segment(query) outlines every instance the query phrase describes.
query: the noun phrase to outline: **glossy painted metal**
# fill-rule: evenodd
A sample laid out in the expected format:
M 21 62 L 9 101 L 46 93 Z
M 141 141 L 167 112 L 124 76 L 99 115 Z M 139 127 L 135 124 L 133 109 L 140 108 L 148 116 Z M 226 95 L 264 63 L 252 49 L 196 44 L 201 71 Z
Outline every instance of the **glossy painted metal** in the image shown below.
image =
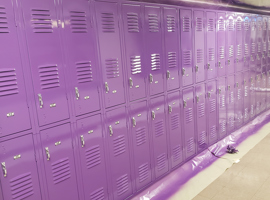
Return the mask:
M 226 99 L 227 99 L 226 95 L 227 87 L 226 82 L 226 78 L 224 77 L 220 77 L 218 80 L 218 87 L 217 85 L 218 93 L 218 118 L 219 122 L 218 133 L 220 139 L 226 136 L 227 132 L 227 106 Z

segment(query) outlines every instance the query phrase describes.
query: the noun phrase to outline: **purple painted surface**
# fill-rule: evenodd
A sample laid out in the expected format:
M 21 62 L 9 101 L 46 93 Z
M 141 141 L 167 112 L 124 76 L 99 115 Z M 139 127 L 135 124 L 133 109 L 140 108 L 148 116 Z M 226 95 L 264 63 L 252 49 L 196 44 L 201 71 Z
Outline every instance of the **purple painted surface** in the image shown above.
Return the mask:
M 220 139 L 227 135 L 227 115 L 226 110 L 227 106 L 226 101 L 226 89 L 227 91 L 226 84 L 226 78 L 224 77 L 218 79 L 218 98 L 217 96 L 218 100 L 218 121 L 219 125 L 218 130 L 218 134 Z
M 226 51 L 225 46 L 226 48 L 226 27 L 227 29 L 226 22 L 226 13 L 224 12 L 217 12 L 217 42 L 216 40 L 217 46 L 217 54 L 218 72 L 218 76 L 224 76 L 226 73 L 226 66 L 227 68 L 225 57 Z
M 267 109 L 269 109 L 270 107 L 270 67 L 268 64 L 267 75 L 267 88 L 266 86 L 267 90 Z
M 231 12 L 227 12 L 226 15 L 226 57 L 227 69 L 227 73 L 228 75 L 234 73 L 235 69 L 235 62 L 234 64 L 235 58 L 235 53 L 236 49 L 235 42 L 235 22 L 234 17 L 235 19 L 235 14 Z
M 257 72 L 255 78 L 256 82 L 255 83 L 255 89 L 256 103 L 255 101 L 256 105 L 256 113 L 257 115 L 260 114 L 261 110 L 262 99 L 261 98 L 262 94 L 261 96 L 261 73 Z
M 256 84 L 256 76 L 254 71 L 252 69 L 250 72 L 250 117 L 251 119 L 255 117 L 256 113 L 256 90 L 255 92 L 256 87 L 255 82 Z
M 230 75 L 232 76 L 227 77 L 227 134 L 229 134 L 233 131 L 235 127 L 234 110 L 235 92 L 235 87 L 234 75 Z
M 245 70 L 249 69 L 249 64 L 251 57 L 250 59 L 251 51 L 251 18 L 249 14 L 244 14 L 243 19 L 243 51 L 243 69 Z
M 260 94 L 261 92 L 261 112 L 264 112 L 266 108 L 266 87 L 267 83 L 266 80 L 267 82 L 266 77 L 267 79 L 266 74 L 265 72 L 262 72 L 261 77 Z
M 252 69 L 256 68 L 257 56 L 257 39 L 256 35 L 257 31 L 255 30 L 257 30 L 256 23 L 256 16 L 257 15 L 253 14 L 251 16 L 250 14 L 251 22 L 250 27 L 251 31 L 250 42 L 250 68 L 252 68 Z
M 234 112 L 235 120 L 235 128 L 240 128 L 238 127 L 242 126 L 244 114 L 243 116 L 243 107 L 244 103 L 243 98 L 243 74 L 241 73 L 236 73 L 235 76 L 235 100 L 234 104 L 235 108 Z
M 257 49 L 256 62 L 256 70 L 257 72 L 261 72 L 262 59 L 263 53 L 263 43 L 262 39 L 263 29 L 263 22 L 262 17 L 261 15 L 257 15 L 256 22 L 256 34 L 257 40 L 256 42 L 257 46 L 256 44 Z
M 243 102 L 244 100 L 243 105 L 243 119 L 244 121 L 242 122 L 247 123 L 249 121 L 250 117 L 250 101 L 251 97 L 250 88 L 250 72 L 248 71 L 244 72 L 243 73 Z
M 235 16 L 235 52 L 235 68 L 237 72 L 242 71 L 243 67 L 243 63 L 244 59 L 243 60 L 244 54 L 243 56 L 244 52 L 243 40 L 244 36 L 244 26 L 243 22 L 244 18 L 244 14 L 242 13 L 236 13 Z
M 266 46 L 268 45 L 267 38 L 267 32 L 268 32 L 267 28 L 268 28 L 267 26 L 268 20 L 267 16 L 262 16 L 262 66 L 266 66 L 267 62 L 267 55 L 268 57 L 267 50 L 268 47 Z

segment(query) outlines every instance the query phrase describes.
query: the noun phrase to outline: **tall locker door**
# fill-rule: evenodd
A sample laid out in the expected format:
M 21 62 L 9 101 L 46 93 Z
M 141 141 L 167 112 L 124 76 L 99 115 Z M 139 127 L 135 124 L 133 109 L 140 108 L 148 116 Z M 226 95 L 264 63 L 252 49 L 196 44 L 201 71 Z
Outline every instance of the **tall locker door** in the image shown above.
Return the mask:
M 227 74 L 231 74 L 234 73 L 234 67 L 235 67 L 234 63 L 235 59 L 235 55 L 234 52 L 236 51 L 235 42 L 235 23 L 234 14 L 229 12 L 228 14 L 227 12 L 226 30 L 227 35 L 226 38 L 226 47 L 227 65 Z
M 262 72 L 261 77 L 261 88 L 260 86 L 261 90 L 260 89 L 261 93 L 261 112 L 264 112 L 266 108 L 266 90 L 267 82 L 266 84 L 267 79 L 266 74 L 265 72 Z
M 225 77 L 223 78 L 219 78 L 218 81 L 218 117 L 219 122 L 218 133 L 220 139 L 226 136 L 227 129 L 226 126 L 227 122 L 227 118 L 226 107 L 227 109 L 226 102 L 226 79 Z
M 255 89 L 256 85 L 255 87 L 256 76 L 254 72 L 252 71 L 250 71 L 250 80 L 249 78 L 250 84 L 250 118 L 253 119 L 251 118 L 255 117 L 256 111 L 256 93 L 255 91 L 256 87 Z
M 243 26 L 243 17 L 244 17 L 242 13 L 237 13 L 235 16 L 235 23 L 236 29 L 235 38 L 236 36 L 235 42 L 236 40 L 235 46 L 236 50 L 235 55 L 235 68 L 237 72 L 242 71 L 243 69 L 243 39 L 244 35 Z
M 257 72 L 259 73 L 256 73 L 256 75 L 255 80 L 256 78 L 255 84 L 255 88 L 256 104 L 256 115 L 260 114 L 261 110 L 261 101 L 262 103 L 261 99 L 262 101 L 261 96 L 261 73 Z
M 250 55 L 251 42 L 250 44 L 251 37 L 251 26 L 250 28 L 251 20 L 250 15 L 245 15 L 243 21 L 243 39 L 243 68 L 244 70 L 249 69 Z
M 196 112 L 196 126 L 197 144 L 198 152 L 200 152 L 205 149 L 208 145 L 207 128 L 206 108 L 205 91 L 205 84 L 201 84 L 201 85 L 196 86 L 195 90 L 195 94 Z
M 262 45 L 263 47 L 262 34 L 263 24 L 262 17 L 259 15 L 258 14 L 256 21 L 256 27 L 257 27 L 256 31 L 257 43 L 256 42 L 257 46 L 256 65 L 256 70 L 257 72 L 261 72 L 262 58 L 262 50 L 263 52 Z
M 180 46 L 180 41 L 178 24 L 178 9 L 172 8 L 166 8 L 165 6 L 164 10 L 164 14 L 163 18 L 164 22 L 164 30 L 165 55 L 166 59 L 165 59 L 167 71 L 166 73 L 167 85 L 167 91 L 172 90 L 178 88 L 179 88 L 180 82 L 179 76 L 180 62 L 180 57 L 179 59 L 180 54 L 179 50 Z
M 142 20 L 141 5 L 135 5 L 124 4 L 122 7 L 122 14 L 124 27 L 123 31 L 125 42 L 125 57 L 126 67 L 128 75 L 128 80 L 125 81 L 128 83 L 129 93 L 130 99 L 131 101 L 142 98 L 146 96 L 146 88 L 145 75 L 146 69 L 143 60 L 143 39 Z
M 269 109 L 270 107 L 270 66 L 268 66 L 267 71 L 267 88 L 266 86 L 267 92 L 267 109 Z
M 250 75 L 249 71 L 247 71 L 243 73 L 243 87 L 244 93 L 243 97 L 244 103 L 243 102 L 244 107 L 243 112 L 244 123 L 247 123 L 249 121 L 250 117 Z
M 21 1 L 24 19 L 27 44 L 34 88 L 36 105 L 37 112 L 40 126 L 58 121 L 69 118 L 69 113 L 66 94 L 65 82 L 61 48 L 60 39 L 60 27 L 58 27 L 55 5 L 53 0 L 42 1 L 30 0 L 24 0 L 26 1 Z
M 188 159 L 194 155 L 195 155 L 196 152 L 195 135 L 194 108 L 194 96 L 193 87 L 183 90 L 183 112 L 184 120 L 183 118 L 184 124 L 184 131 L 185 151 L 185 155 L 186 159 Z
M 267 64 L 267 68 L 269 69 L 270 59 L 270 17 L 268 17 L 267 30 L 267 62 L 266 60 Z
M 148 124 L 148 115 L 147 117 L 148 112 L 147 105 L 146 101 L 141 102 L 135 103 L 130 105 L 130 110 L 132 138 L 134 155 L 135 175 L 136 186 L 137 190 L 141 189 L 151 182 L 152 178 L 151 171 L 151 157 L 150 146 L 149 148 L 150 142 Z
M 168 172 L 168 161 L 167 138 L 165 128 L 166 123 L 165 121 L 165 117 L 164 96 L 160 96 L 151 100 L 151 121 L 152 133 L 153 141 L 154 161 L 154 166 L 156 178 L 157 178 L 163 175 L 167 172 Z
M 62 125 L 58 126 L 48 129 L 40 131 L 41 134 L 42 148 L 44 163 L 47 185 L 49 199 L 77 199 L 78 197 L 74 159 L 72 143 L 71 132 L 71 128 L 69 123 Z M 66 189 L 71 188 L 73 189 Z
M 226 20 L 226 14 L 223 12 L 218 12 L 217 15 L 217 52 L 218 70 L 218 76 L 224 76 L 226 73 L 226 64 L 225 55 L 226 37 L 226 28 L 225 24 Z
M 0 44 L 1 42 L 0 51 L 0 102 L 1 106 L 0 113 L 0 137 L 13 133 L 25 130 L 32 128 L 31 127 L 25 89 L 22 67 L 18 42 L 15 22 L 12 4 L 12 1 L 8 0 L 2 0 L 0 8 Z
M 257 56 L 257 39 L 256 34 L 257 30 L 256 23 L 256 16 L 254 15 L 250 15 L 251 21 L 250 27 L 251 29 L 250 46 L 250 67 L 251 69 L 255 69 L 256 68 Z
M 235 75 L 235 127 L 238 128 L 242 126 L 243 120 L 243 87 L 243 75 L 242 73 L 238 73 L 236 74 Z
M 104 150 L 104 146 L 103 142 L 104 138 L 102 130 L 102 124 L 100 115 L 97 115 L 85 118 L 77 120 L 76 136 L 78 139 L 79 145 L 79 149 L 81 160 L 81 168 L 83 176 L 83 180 L 84 196 L 85 199 L 93 199 L 97 198 L 108 199 L 107 184 L 106 170 L 105 165 Z
M 149 75 L 150 95 L 161 93 L 164 91 L 163 78 L 163 73 L 164 69 L 163 62 L 162 37 L 161 20 L 161 7 L 145 6 L 145 26 L 144 33 L 145 31 L 146 55 L 146 66 L 148 66 Z
M 182 85 L 185 86 L 189 85 L 193 83 L 193 73 L 192 62 L 193 54 L 192 56 L 193 51 L 193 47 L 192 40 L 193 42 L 192 29 L 192 11 L 190 10 L 184 9 L 180 9 L 180 26 L 181 34 L 180 32 L 181 38 L 181 48 L 182 72 Z
M 18 138 L 5 141 L 0 143 L 1 147 L 0 152 L 1 172 L 0 179 L 2 187 L 3 197 L 5 200 L 18 199 L 34 200 L 41 199 L 40 192 L 38 176 L 36 165 L 35 156 L 35 151 L 33 142 L 32 133 Z
M 75 108 L 75 112 L 77 116 L 94 111 L 100 109 L 99 95 L 98 90 L 98 67 L 96 57 L 96 50 L 95 39 L 92 21 L 92 16 L 89 10 L 89 4 L 87 1 L 81 0 L 75 2 L 71 0 L 63 0 L 62 2 L 64 23 L 65 27 L 62 32 L 63 33 L 65 54 L 67 65 L 68 70 L 71 78 L 72 86 L 71 90 Z
M 182 107 L 181 106 L 180 99 L 182 98 L 179 91 L 176 92 L 168 94 L 168 111 L 167 109 L 168 114 L 170 143 L 170 153 L 171 157 L 170 157 L 172 168 L 173 168 L 182 163 L 183 159 L 183 151 L 182 132 L 181 115 L 181 111 Z
M 196 81 L 196 83 L 201 82 L 205 80 L 205 71 L 204 60 L 205 56 L 204 51 L 205 51 L 204 38 L 204 12 L 200 10 L 196 11 L 194 11 L 193 17 L 195 26 L 194 31 L 194 58 Z
M 267 60 L 267 26 L 268 20 L 266 16 L 263 16 L 262 21 L 262 65 L 264 69 L 266 68 Z M 263 72 L 265 72 L 264 70 Z
M 132 194 L 131 175 L 131 168 L 130 164 L 131 160 L 130 157 L 130 153 L 128 141 L 128 133 L 126 117 L 126 111 L 124 106 L 120 108 L 109 111 L 106 113 L 107 119 L 107 132 L 108 144 L 110 163 L 110 174 L 112 181 L 113 195 L 115 200 L 125 199 Z
M 95 2 L 95 6 L 97 22 L 97 28 L 99 40 L 99 49 L 100 53 L 101 65 L 103 77 L 103 82 L 104 82 L 102 87 L 105 94 L 105 106 L 109 107 L 120 104 L 125 102 L 124 85 L 123 80 L 124 78 L 122 64 L 120 44 L 119 16 L 118 15 L 119 13 L 118 8 L 116 3 Z
M 227 77 L 227 134 L 229 134 L 233 131 L 235 126 L 234 125 L 234 103 L 235 97 L 234 99 L 235 94 L 234 82 L 234 75 L 230 75 L 232 76 Z
M 211 79 L 216 77 L 217 73 L 216 66 L 216 13 L 214 12 L 206 12 L 206 22 L 207 26 L 206 33 L 206 57 L 207 79 Z

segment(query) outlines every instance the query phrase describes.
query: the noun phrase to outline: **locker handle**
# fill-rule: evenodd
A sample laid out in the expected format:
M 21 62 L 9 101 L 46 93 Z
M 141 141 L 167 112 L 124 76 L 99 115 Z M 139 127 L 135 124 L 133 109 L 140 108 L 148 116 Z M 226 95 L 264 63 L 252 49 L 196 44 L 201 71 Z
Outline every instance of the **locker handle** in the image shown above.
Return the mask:
M 210 67 L 210 63 L 207 64 L 207 68 L 209 71 Z
M 131 77 L 129 79 L 129 83 L 131 89 L 133 86 L 133 81 Z
M 167 70 L 167 79 L 170 79 L 170 72 L 171 71 Z
M 113 129 L 111 125 L 109 125 L 109 128 L 110 136 L 113 136 Z
M 219 87 L 218 92 L 219 90 L 219 94 L 221 94 L 221 89 Z
M 107 82 L 105 82 L 105 90 L 107 94 L 109 91 L 109 87 Z
M 150 112 L 152 113 L 152 120 L 156 119 L 155 118 L 155 112 L 154 111 Z
M 211 96 L 211 93 L 209 91 L 208 93 L 208 98 L 212 97 Z
M 40 94 L 38 94 L 39 104 L 40 104 L 40 108 L 43 108 L 43 104 L 42 95 Z
M 151 74 L 149 74 L 149 79 L 150 83 L 153 83 L 153 75 Z
M 221 67 L 221 63 L 222 62 L 218 61 L 218 66 Z
M 1 164 L 3 172 L 3 176 L 6 177 L 7 175 L 6 165 L 5 162 L 2 162 Z
M 228 65 L 230 65 L 230 59 L 228 59 Z
M 260 60 L 260 58 L 258 54 L 257 55 L 257 60 Z
M 184 77 L 185 73 L 185 68 L 182 68 L 182 74 Z
M 83 147 L 85 146 L 84 136 L 82 135 L 80 136 L 82 148 Z
M 199 103 L 199 96 L 196 96 L 196 102 Z
M 136 120 L 134 116 L 132 119 L 133 128 L 134 127 L 136 126 Z
M 184 103 L 184 108 L 186 108 L 187 104 L 187 103 L 184 99 L 183 105 Z
M 195 71 L 198 72 L 199 70 L 199 68 L 197 64 L 195 67 Z
M 172 106 L 170 105 L 168 106 L 169 114 L 172 113 Z
M 50 160 L 50 156 L 49 149 L 48 147 L 45 147 L 46 154 L 48 162 Z
M 79 91 L 78 87 L 75 87 L 76 98 L 78 101 L 80 94 L 79 96 Z

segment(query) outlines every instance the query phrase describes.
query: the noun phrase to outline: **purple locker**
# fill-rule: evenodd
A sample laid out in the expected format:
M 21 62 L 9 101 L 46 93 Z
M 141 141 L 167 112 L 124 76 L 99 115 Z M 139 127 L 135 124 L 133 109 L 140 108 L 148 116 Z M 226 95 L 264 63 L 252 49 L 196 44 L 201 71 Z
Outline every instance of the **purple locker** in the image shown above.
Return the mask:
M 128 76 L 128 80 L 126 81 L 128 84 L 130 100 L 132 101 L 138 99 L 145 97 L 146 95 L 145 69 L 143 63 L 143 37 L 141 11 L 141 5 L 136 5 L 124 4 L 122 7 L 123 32 L 125 41 L 125 52 L 126 54 L 125 59 Z
M 260 86 L 261 90 L 260 88 L 261 98 L 260 97 L 261 101 L 261 112 L 264 112 L 266 108 L 266 96 L 267 98 L 266 92 L 267 80 L 266 73 L 264 72 L 262 72 L 261 77 L 261 88 Z
M 266 86 L 267 94 L 267 107 L 269 110 L 270 106 L 270 66 L 268 66 L 267 75 L 267 88 Z
M 243 70 L 243 48 L 244 50 L 243 44 L 244 30 L 243 32 L 244 26 L 243 28 L 244 14 L 242 13 L 237 13 L 235 16 L 235 25 L 236 29 L 235 34 L 235 52 L 235 71 L 239 71 L 238 72 Z
M 97 28 L 99 40 L 101 66 L 103 73 L 103 87 L 105 95 L 105 106 L 109 107 L 126 102 L 125 101 L 125 97 L 124 90 L 122 62 L 121 56 L 120 41 L 120 35 L 118 13 L 119 13 L 117 3 L 95 2 L 95 6 L 97 22 Z
M 97 198 L 108 199 L 107 188 L 107 181 L 105 164 L 104 151 L 103 137 L 101 117 L 100 115 L 96 115 L 90 117 L 84 118 L 77 121 L 76 137 L 78 138 L 80 155 L 81 159 L 81 170 L 83 175 L 83 179 L 84 199 L 93 199 Z
M 182 57 L 181 55 L 182 65 L 182 81 L 184 87 L 193 83 L 193 73 L 192 62 L 193 54 L 192 56 L 193 50 L 192 46 L 193 48 L 192 40 L 193 42 L 192 27 L 192 11 L 187 9 L 180 9 L 180 26 L 181 31 L 180 36 L 181 34 L 181 51 Z
M 235 14 L 230 12 L 229 11 L 226 15 L 226 48 L 227 66 L 227 74 L 231 74 L 234 73 L 234 67 L 235 67 L 234 63 L 235 59 L 235 55 L 234 52 L 236 51 L 235 42 Z
M 159 7 L 149 6 L 145 6 L 145 37 L 146 47 L 145 45 L 146 51 L 146 66 L 148 67 L 149 75 L 150 95 L 152 95 L 160 93 L 164 91 L 163 78 L 163 55 L 162 44 L 161 13 L 161 8 Z
M 235 107 L 234 111 L 235 119 L 235 127 L 238 128 L 242 126 L 243 122 L 243 88 L 243 75 L 242 73 L 239 73 L 235 74 Z
M 261 104 L 262 102 L 261 95 L 262 97 L 261 92 L 261 73 L 257 72 L 256 75 L 255 79 L 256 79 L 255 85 L 255 89 L 256 103 L 256 115 L 259 115 L 261 111 Z
M 234 75 L 232 75 L 227 78 L 227 134 L 229 134 L 233 131 L 235 126 L 234 123 L 234 103 L 235 97 L 234 99 L 235 94 L 234 81 Z
M 207 128 L 206 108 L 205 91 L 205 84 L 201 84 L 201 85 L 196 86 L 195 90 L 195 94 L 196 112 L 196 126 L 197 144 L 198 152 L 200 152 L 205 149 L 208 145 Z
M 250 75 L 249 71 L 247 71 L 243 73 L 243 89 L 244 93 L 243 98 L 244 104 L 243 102 L 244 107 L 243 112 L 244 123 L 247 123 L 249 121 L 250 117 Z
M 195 58 L 194 56 L 195 63 L 195 67 L 196 83 L 201 82 L 205 80 L 205 76 L 204 55 L 205 48 L 204 43 L 204 12 L 200 10 L 196 10 L 195 12 L 194 10 L 193 18 L 195 27 L 194 30 L 194 52 Z
M 182 98 L 180 92 L 178 91 L 173 93 L 168 94 L 168 120 L 169 124 L 168 129 L 169 127 L 170 141 L 170 155 L 171 155 L 170 159 L 172 167 L 173 168 L 179 165 L 183 160 L 183 150 L 182 135 L 181 114 L 181 104 L 180 99 Z
M 95 36 L 94 35 L 91 15 L 89 9 L 89 4 L 87 1 L 81 0 L 75 2 L 71 0 L 62 0 L 63 11 L 64 27 L 63 32 L 65 56 L 66 57 L 67 67 L 70 74 L 72 86 L 71 90 L 74 103 L 76 116 L 91 112 L 100 109 L 99 95 L 98 90 L 98 85 L 99 81 L 97 76 L 97 72 L 98 68 L 96 60 Z
M 0 153 L 1 171 L 0 179 L 3 191 L 3 198 L 6 200 L 17 199 L 21 199 L 34 200 L 41 199 L 37 169 L 36 167 L 35 152 L 33 141 L 32 134 L 29 134 L 18 138 L 5 141 L 0 143 L 1 147 Z
M 49 199 L 78 199 L 76 176 L 73 151 L 71 133 L 71 128 L 69 123 L 66 124 L 47 129 L 40 132 L 41 133 L 42 149 L 44 161 L 44 165 L 47 183 L 47 186 Z M 67 188 L 73 188 L 71 189 Z
M 166 8 L 165 6 L 164 11 L 163 22 L 165 27 L 164 31 L 165 35 L 164 34 L 165 46 L 166 65 L 167 69 L 166 75 L 167 83 L 167 91 L 172 90 L 178 88 L 180 83 L 179 74 L 180 61 L 179 60 L 180 53 L 179 52 L 179 47 L 180 43 L 179 38 L 178 17 L 178 9 L 172 8 Z
M 257 72 L 261 72 L 262 59 L 263 51 L 263 43 L 262 39 L 263 25 L 262 16 L 258 15 L 257 14 L 256 25 L 257 29 L 256 30 L 256 35 L 257 39 L 256 43 L 257 47 L 256 64 L 256 70 Z
M 217 15 L 217 52 L 218 70 L 218 76 L 224 76 L 226 73 L 226 65 L 225 56 L 226 32 L 226 28 L 225 24 L 226 20 L 226 14 L 223 12 L 218 12 Z
M 12 4 L 11 0 L 5 0 L 1 1 L 0 14 L 0 41 L 1 45 L 0 50 L 0 102 L 1 106 L 0 115 L 0 137 L 16 132 L 29 129 L 31 128 L 27 101 L 26 100 L 26 94 L 21 61 L 14 16 Z
M 141 102 L 135 103 L 130 105 L 131 121 L 131 127 L 132 137 L 134 156 L 135 178 L 136 186 L 137 190 L 140 190 L 152 181 L 151 166 L 151 157 L 150 146 L 149 148 L 150 142 L 148 124 L 148 115 L 147 117 L 148 112 L 146 100 Z
M 184 135 L 185 147 L 185 151 L 186 159 L 188 159 L 192 157 L 196 153 L 195 134 L 194 112 L 194 96 L 193 87 L 183 90 L 183 112 L 184 120 L 183 118 L 184 124 L 184 131 L 185 137 Z
M 36 107 L 40 126 L 58 121 L 69 118 L 69 112 L 66 94 L 65 81 L 60 40 L 60 24 L 57 23 L 57 17 L 55 5 L 53 0 L 43 1 L 29 0 L 21 1 L 24 19 L 26 38 L 32 75 L 32 80 L 34 88 Z
M 268 20 L 267 16 L 263 16 L 262 21 L 262 66 L 266 68 L 267 60 L 267 55 L 268 57 L 267 52 L 267 26 Z
M 162 96 L 151 99 L 151 117 L 150 122 L 151 120 L 152 133 L 153 141 L 154 161 L 154 165 L 156 178 L 157 178 L 163 175 L 167 172 L 168 172 L 168 157 L 167 142 L 166 127 L 165 116 L 164 96 Z
M 268 17 L 267 28 L 268 29 L 267 32 L 267 38 L 266 36 L 267 40 L 266 38 L 267 42 L 267 65 L 269 66 L 267 66 L 269 69 L 270 59 L 270 17 Z
M 227 118 L 226 107 L 227 109 L 226 100 L 226 79 L 225 77 L 223 78 L 219 78 L 218 81 L 218 111 L 219 115 L 218 117 L 219 123 L 218 132 L 219 138 L 224 138 L 222 137 L 226 136 L 227 129 L 226 126 L 227 122 Z
M 214 12 L 206 12 L 206 27 L 207 25 L 206 32 L 206 63 L 207 79 L 211 79 L 216 77 L 217 73 L 216 66 L 216 13 Z
M 128 135 L 125 106 L 120 108 L 109 111 L 106 113 L 107 117 L 107 131 L 108 145 L 110 162 L 109 166 L 112 180 L 112 187 L 114 199 L 115 200 L 125 199 L 132 194 L 131 177 L 130 154 L 129 146 L 128 141 Z
M 250 83 L 250 119 L 254 118 L 256 114 L 256 94 L 255 89 L 256 89 L 255 85 L 256 77 L 255 73 L 252 71 L 250 71 L 250 81 L 249 79 Z
M 256 28 L 257 30 L 256 23 L 256 15 L 252 14 L 251 16 L 250 14 L 251 22 L 250 27 L 251 31 L 250 42 L 250 68 L 254 69 L 256 68 L 257 52 L 257 48 L 256 44 L 257 42 L 256 31 L 257 33 Z
M 243 23 L 243 55 L 243 69 L 249 69 L 250 55 L 250 50 L 251 46 L 250 40 L 251 42 L 251 29 L 250 25 L 251 23 L 251 19 L 249 14 L 248 14 L 244 16 Z

